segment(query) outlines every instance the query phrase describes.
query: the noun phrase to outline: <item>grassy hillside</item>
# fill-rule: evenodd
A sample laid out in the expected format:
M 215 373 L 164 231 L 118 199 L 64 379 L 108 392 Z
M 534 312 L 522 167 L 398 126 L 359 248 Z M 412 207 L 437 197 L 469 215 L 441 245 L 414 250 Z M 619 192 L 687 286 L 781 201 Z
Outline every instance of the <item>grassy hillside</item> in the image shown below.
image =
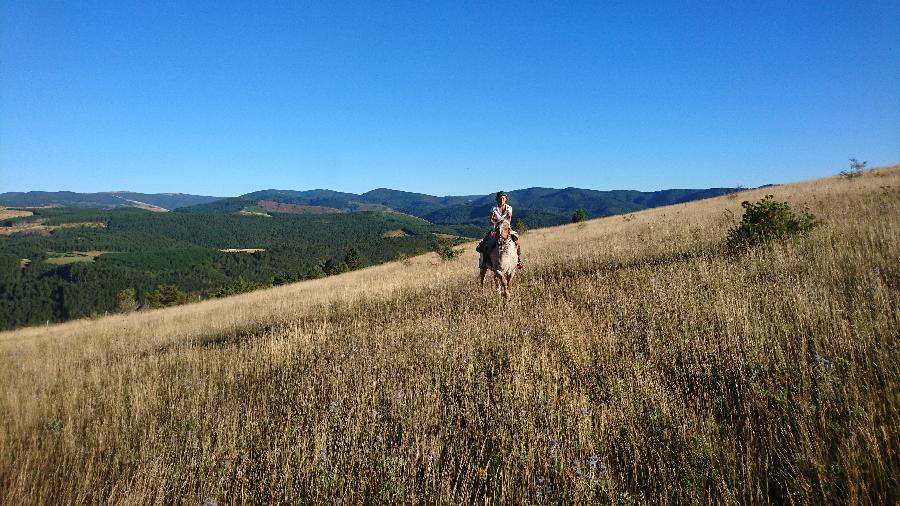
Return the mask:
M 212 497 L 220 504 L 289 502 L 306 504 L 421 503 L 896 503 L 900 497 L 898 345 L 900 290 L 900 166 L 848 180 L 836 178 L 772 188 L 527 233 L 523 245 L 528 268 L 514 280 L 514 296 L 507 304 L 475 287 L 475 252 L 445 263 L 432 254 L 336 276 L 187 306 L 0 334 L 0 420 L 0 503 L 196 503 Z M 740 200 L 757 200 L 767 193 L 809 210 L 825 222 L 807 237 L 733 257 L 722 250 L 727 229 L 740 217 Z

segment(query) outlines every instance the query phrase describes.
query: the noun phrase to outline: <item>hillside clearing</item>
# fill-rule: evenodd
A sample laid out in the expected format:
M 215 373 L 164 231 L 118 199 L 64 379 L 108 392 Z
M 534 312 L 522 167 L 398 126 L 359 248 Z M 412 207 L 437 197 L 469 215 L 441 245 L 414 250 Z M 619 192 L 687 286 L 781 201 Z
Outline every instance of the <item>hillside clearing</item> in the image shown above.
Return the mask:
M 0 220 L 32 216 L 33 212 L 32 211 L 11 209 L 0 207 Z
M 54 252 L 48 252 L 48 257 L 45 263 L 56 265 L 65 265 L 73 263 L 89 263 L 94 261 L 97 257 L 110 252 L 106 251 L 85 251 L 83 252 L 77 251 L 62 253 Z
M 249 254 L 266 251 L 265 249 L 261 248 L 229 248 L 227 249 L 220 249 L 219 251 L 232 253 L 236 252 L 241 253 L 251 253 Z
M 7 227 L 0 227 L 0 236 L 5 235 L 10 235 L 18 233 L 29 234 L 29 233 L 45 235 L 55 230 L 64 229 L 85 227 L 92 228 L 106 228 L 106 223 L 99 222 L 91 222 L 69 223 L 54 225 L 46 225 L 43 220 L 30 221 L 16 222 Z
M 332 277 L 179 307 L 0 333 L 0 419 L 0 503 L 198 503 L 209 496 L 222 503 L 659 503 L 896 503 L 900 428 L 897 333 L 900 310 L 900 167 L 894 166 L 849 181 L 834 178 L 744 192 L 737 198 L 723 197 L 526 233 L 522 240 L 527 269 L 516 278 L 510 303 L 476 289 L 476 252 L 467 245 L 461 258 L 446 263 L 429 254 Z M 799 209 L 805 206 L 826 223 L 806 237 L 734 257 L 721 250 L 726 231 L 740 215 L 740 200 L 760 200 L 767 192 Z
M 385 231 L 382 235 L 382 237 L 387 238 L 399 238 L 408 237 L 411 235 L 400 229 L 396 229 L 392 230 Z

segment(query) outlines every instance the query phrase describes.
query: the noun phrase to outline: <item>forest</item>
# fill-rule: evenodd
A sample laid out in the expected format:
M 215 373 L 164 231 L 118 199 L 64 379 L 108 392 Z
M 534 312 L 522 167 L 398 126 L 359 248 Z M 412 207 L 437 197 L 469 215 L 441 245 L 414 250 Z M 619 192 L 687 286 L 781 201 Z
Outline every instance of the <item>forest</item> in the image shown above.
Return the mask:
M 34 216 L 6 219 L 0 225 L 8 232 L 0 237 L 0 330 L 56 322 L 161 303 L 163 291 L 177 289 L 176 302 L 185 302 L 338 273 L 434 250 L 439 237 L 456 237 L 458 241 L 478 235 L 480 228 L 471 225 L 437 226 L 417 217 L 391 212 L 367 212 L 316 214 L 287 214 L 271 213 L 271 217 L 228 214 L 156 213 L 133 208 L 101 209 L 45 208 L 33 210 Z M 38 231 L 12 233 L 15 229 L 31 224 L 44 227 Z

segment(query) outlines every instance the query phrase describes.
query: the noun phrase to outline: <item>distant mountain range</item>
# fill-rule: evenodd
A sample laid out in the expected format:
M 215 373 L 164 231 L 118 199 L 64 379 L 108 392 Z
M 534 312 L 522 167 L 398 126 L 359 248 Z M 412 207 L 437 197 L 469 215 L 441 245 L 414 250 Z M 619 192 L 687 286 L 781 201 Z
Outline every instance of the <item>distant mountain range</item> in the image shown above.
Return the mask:
M 263 190 L 236 197 L 177 209 L 178 212 L 207 213 L 264 212 L 275 203 L 298 206 L 296 212 L 310 212 L 305 207 L 314 207 L 318 213 L 325 209 L 335 212 L 347 212 L 381 210 L 391 210 L 419 217 L 436 224 L 484 224 L 491 208 L 495 203 L 494 194 L 439 197 L 423 194 L 381 188 L 361 194 L 345 193 L 328 190 L 295 191 L 287 190 Z M 690 189 L 677 189 L 648 192 L 622 190 L 600 191 L 575 188 L 558 189 L 550 188 L 529 188 L 509 192 L 509 202 L 513 206 L 516 218 L 521 218 L 531 227 L 550 226 L 569 222 L 575 210 L 582 207 L 590 217 L 607 216 L 713 197 L 738 191 L 734 188 Z M 281 212 L 291 212 L 289 208 L 282 207 Z
M 10 192 L 0 194 L 0 205 L 11 207 L 28 207 L 55 206 L 85 208 L 97 208 L 106 209 L 120 207 L 135 207 L 158 211 L 167 211 L 182 207 L 208 203 L 221 199 L 223 197 L 204 196 L 175 193 L 147 194 L 124 191 L 115 192 L 81 193 L 64 191 L 54 192 L 32 191 L 28 192 Z
M 159 211 L 174 210 L 178 212 L 223 214 L 234 213 L 266 214 L 273 213 L 337 213 L 371 211 L 394 211 L 419 217 L 436 224 L 483 224 L 494 201 L 494 194 L 439 197 L 423 194 L 380 188 L 361 194 L 322 190 L 299 191 L 270 189 L 227 198 L 181 194 L 146 194 L 127 192 L 82 193 L 62 192 L 0 193 L 0 205 L 15 207 L 55 205 L 88 208 L 137 207 Z M 515 217 L 523 219 L 530 227 L 550 226 L 568 222 L 576 209 L 581 208 L 591 217 L 607 216 L 713 197 L 737 191 L 737 188 L 677 189 L 648 192 L 625 190 L 602 191 L 574 188 L 557 189 L 536 187 L 511 191 L 509 201 L 515 211 Z

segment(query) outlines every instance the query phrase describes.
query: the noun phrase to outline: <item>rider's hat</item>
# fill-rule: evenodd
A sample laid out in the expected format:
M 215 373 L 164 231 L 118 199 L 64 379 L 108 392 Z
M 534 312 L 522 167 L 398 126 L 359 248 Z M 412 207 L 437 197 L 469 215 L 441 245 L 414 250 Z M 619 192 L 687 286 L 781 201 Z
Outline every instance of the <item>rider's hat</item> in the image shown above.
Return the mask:
M 504 196 L 508 198 L 509 197 L 507 193 L 504 191 L 500 191 L 496 193 L 495 199 L 498 200 L 502 197 Z

